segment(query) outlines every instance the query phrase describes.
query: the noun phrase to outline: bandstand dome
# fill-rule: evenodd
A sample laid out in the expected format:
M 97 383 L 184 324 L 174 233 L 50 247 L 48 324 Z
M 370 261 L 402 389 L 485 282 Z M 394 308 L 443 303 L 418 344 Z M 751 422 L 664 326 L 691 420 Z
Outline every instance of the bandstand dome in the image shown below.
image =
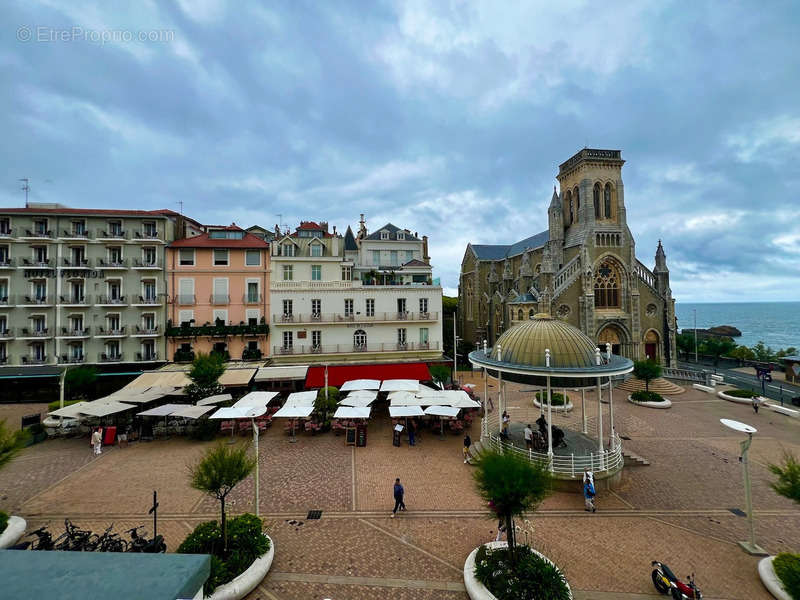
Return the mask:
M 520 365 L 538 367 L 546 367 L 546 349 L 550 349 L 550 366 L 557 368 L 571 368 L 592 367 L 596 365 L 595 351 L 596 345 L 586 334 L 566 322 L 556 319 L 545 313 L 538 313 L 530 320 L 515 325 L 502 334 L 497 341 L 493 355 L 497 356 L 496 348 L 501 347 L 501 360 L 509 365 Z

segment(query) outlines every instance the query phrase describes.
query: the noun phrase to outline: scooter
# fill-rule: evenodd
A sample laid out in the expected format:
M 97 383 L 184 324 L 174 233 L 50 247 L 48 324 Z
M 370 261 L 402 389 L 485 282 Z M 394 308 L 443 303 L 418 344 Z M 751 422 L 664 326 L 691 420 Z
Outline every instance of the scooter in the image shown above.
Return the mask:
M 653 570 L 651 576 L 654 586 L 658 592 L 665 595 L 670 594 L 674 600 L 701 600 L 703 595 L 695 583 L 694 573 L 687 577 L 687 583 L 682 582 L 678 577 L 677 578 L 667 565 L 658 561 L 652 561 Z

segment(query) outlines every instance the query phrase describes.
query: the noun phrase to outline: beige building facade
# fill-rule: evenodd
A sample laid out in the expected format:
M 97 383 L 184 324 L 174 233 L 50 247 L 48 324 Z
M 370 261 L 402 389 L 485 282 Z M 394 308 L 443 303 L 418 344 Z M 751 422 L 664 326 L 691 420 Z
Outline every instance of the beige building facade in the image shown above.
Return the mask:
M 648 357 L 667 366 L 676 366 L 677 356 L 675 347 L 676 323 L 665 252 L 659 240 L 652 271 L 636 258 L 635 241 L 626 221 L 621 151 L 585 148 L 560 165 L 557 177 L 561 191 L 554 190 L 548 210 L 548 230 L 507 245 L 468 244 L 462 261 L 459 285 L 459 324 L 462 338 L 472 344 L 493 343 L 507 328 L 538 313 L 549 313 L 577 327 L 600 345 L 611 344 L 614 353 L 636 360 Z

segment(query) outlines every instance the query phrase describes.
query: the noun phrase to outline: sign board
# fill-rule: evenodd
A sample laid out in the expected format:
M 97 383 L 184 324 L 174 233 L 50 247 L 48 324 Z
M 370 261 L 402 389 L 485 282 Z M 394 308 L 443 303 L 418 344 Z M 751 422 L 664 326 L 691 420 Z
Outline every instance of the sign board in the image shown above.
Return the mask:
M 367 430 L 365 426 L 359 426 L 357 429 L 357 438 L 356 445 L 359 447 L 365 447 L 367 440 Z
M 356 445 L 356 429 L 351 427 L 345 429 L 345 445 Z

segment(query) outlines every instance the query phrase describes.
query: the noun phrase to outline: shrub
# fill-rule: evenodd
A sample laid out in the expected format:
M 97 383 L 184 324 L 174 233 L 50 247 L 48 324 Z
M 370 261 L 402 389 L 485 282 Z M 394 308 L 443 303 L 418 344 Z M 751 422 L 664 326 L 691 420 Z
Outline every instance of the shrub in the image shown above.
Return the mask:
M 314 405 L 314 412 L 320 415 L 322 421 L 328 420 L 330 414 L 334 413 L 337 407 L 340 396 L 339 391 L 336 387 L 330 386 L 327 388 L 321 388 L 317 394 Z M 327 400 L 326 397 L 326 389 L 327 389 Z
M 565 396 L 561 393 L 551 392 L 552 406 L 561 406 L 565 405 Z M 546 406 L 547 395 L 546 392 L 536 392 L 536 398 L 540 403 L 544 402 Z M 566 399 L 567 403 L 569 401 L 569 397 L 567 395 Z
M 499 600 L 565 600 L 570 597 L 565 577 L 553 564 L 531 551 L 528 546 L 523 545 L 517 547 L 517 563 L 513 568 L 507 548 L 489 549 L 485 546 L 481 546 L 476 555 L 475 576 Z
M 800 600 L 800 554 L 780 553 L 775 558 L 773 562 L 773 569 L 791 598 L 796 600 Z
M 48 404 L 48 412 L 54 411 L 60 408 L 60 401 L 56 400 Z M 65 407 L 76 403 L 82 400 L 72 400 L 66 401 L 65 399 L 64 405 Z
M 179 547 L 177 552 L 187 554 L 211 554 L 211 574 L 204 587 L 204 594 L 208 595 L 217 587 L 232 580 L 243 572 L 260 556 L 267 552 L 270 546 L 269 541 L 262 533 L 262 520 L 251 514 L 244 514 L 229 521 L 227 529 L 228 552 L 226 557 L 223 550 L 222 530 L 216 520 L 199 524 Z
M 745 398 L 747 399 L 760 396 L 758 393 L 751 390 L 734 389 L 722 392 L 727 395 L 738 398 Z
M 666 401 L 660 394 L 653 392 L 649 392 L 642 390 L 636 391 L 631 394 L 631 399 L 637 402 L 651 402 L 658 403 Z
M 9 518 L 8 514 L 2 511 L 0 511 L 0 534 L 6 529 Z

